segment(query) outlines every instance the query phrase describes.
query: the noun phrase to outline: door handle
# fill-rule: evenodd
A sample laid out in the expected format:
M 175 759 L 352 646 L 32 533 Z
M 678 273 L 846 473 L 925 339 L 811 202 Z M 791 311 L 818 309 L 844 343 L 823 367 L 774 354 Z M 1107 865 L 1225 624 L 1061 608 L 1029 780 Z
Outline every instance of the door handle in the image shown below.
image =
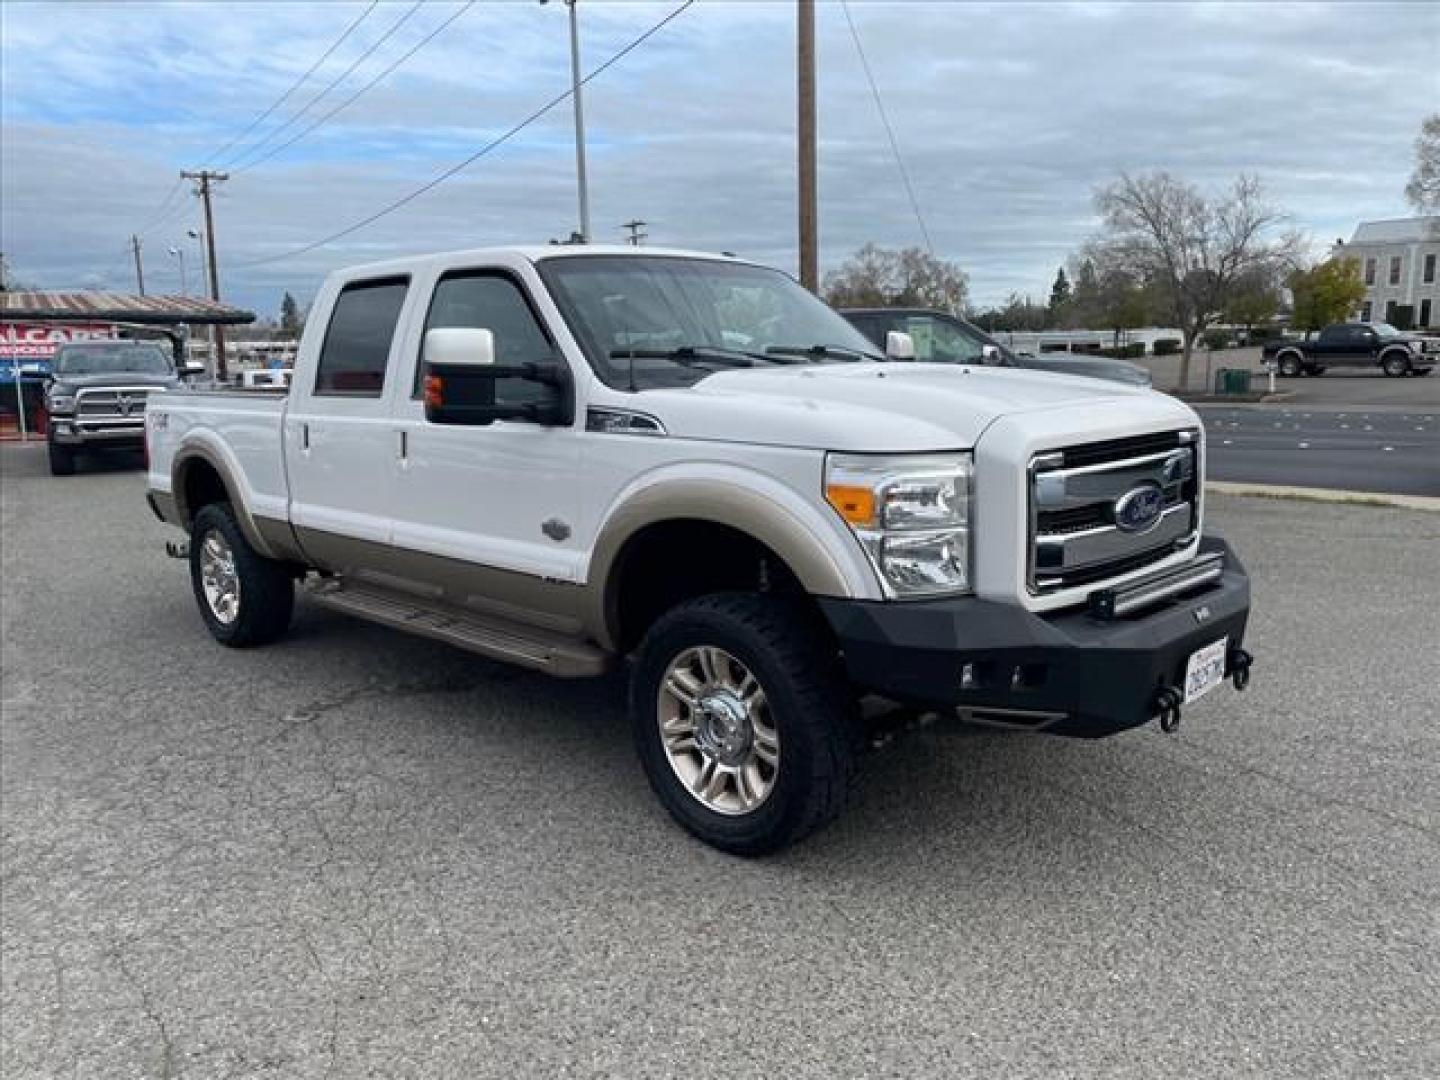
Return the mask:
M 402 429 L 398 431 L 397 460 L 402 468 L 408 468 L 409 464 L 408 451 L 408 430 Z
M 310 437 L 310 427 L 308 422 L 301 424 L 301 437 L 302 451 L 307 454 L 309 453 L 311 448 Z

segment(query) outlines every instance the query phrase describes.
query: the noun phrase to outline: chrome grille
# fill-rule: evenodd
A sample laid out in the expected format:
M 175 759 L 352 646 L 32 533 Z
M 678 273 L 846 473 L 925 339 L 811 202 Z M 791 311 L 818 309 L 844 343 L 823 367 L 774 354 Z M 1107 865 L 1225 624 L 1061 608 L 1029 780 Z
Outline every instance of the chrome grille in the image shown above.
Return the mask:
M 1029 524 L 1027 585 L 1033 594 L 1043 594 L 1102 581 L 1146 567 L 1192 542 L 1198 527 L 1199 484 L 1202 476 L 1199 433 L 1192 429 L 1101 442 L 1043 452 L 1031 460 L 1028 481 Z M 1137 524 L 1130 516 L 1116 517 L 1128 496 L 1137 491 L 1148 505 L 1147 521 Z
M 132 424 L 138 426 L 143 425 L 147 397 L 156 387 L 105 387 L 79 390 L 76 396 L 76 416 L 83 423 L 108 426 Z

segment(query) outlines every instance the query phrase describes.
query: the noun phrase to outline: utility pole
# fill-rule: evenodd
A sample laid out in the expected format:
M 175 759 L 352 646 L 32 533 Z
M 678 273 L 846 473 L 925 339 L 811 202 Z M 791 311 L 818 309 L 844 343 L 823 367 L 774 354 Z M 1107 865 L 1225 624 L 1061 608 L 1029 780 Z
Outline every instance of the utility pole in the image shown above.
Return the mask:
M 145 296 L 145 288 L 141 255 L 141 242 L 139 236 L 132 234 L 131 245 L 133 252 L 138 288 L 139 296 Z
M 799 271 L 801 284 L 812 292 L 818 292 L 818 277 L 815 60 L 814 20 L 815 14 L 814 0 L 797 0 L 798 148 L 798 193 Z
M 640 246 L 644 240 L 648 238 L 648 234 L 641 231 L 648 223 L 641 220 L 636 219 L 623 223 L 622 228 L 629 230 L 630 235 L 626 241 L 632 246 Z
M 205 238 L 208 249 L 208 263 L 211 299 L 219 303 L 220 294 L 215 246 L 215 235 L 211 197 L 213 185 L 228 179 L 228 174 L 204 169 L 196 172 L 182 171 L 181 178 L 196 180 L 197 191 L 203 202 L 205 221 Z M 215 374 L 218 381 L 225 382 L 228 376 L 223 325 L 215 323 L 212 328 L 215 351 Z
M 569 14 L 572 72 L 572 95 L 574 111 L 578 193 L 580 225 L 579 230 L 582 242 L 588 243 L 591 237 L 582 94 L 577 6 L 577 0 L 566 0 Z

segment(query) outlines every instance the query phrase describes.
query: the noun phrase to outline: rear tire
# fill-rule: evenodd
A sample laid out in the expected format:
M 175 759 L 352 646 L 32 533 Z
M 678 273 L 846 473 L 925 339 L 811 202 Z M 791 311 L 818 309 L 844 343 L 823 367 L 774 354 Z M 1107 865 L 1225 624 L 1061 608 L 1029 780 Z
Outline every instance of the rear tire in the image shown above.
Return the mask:
M 1381 367 L 1387 377 L 1405 377 L 1410 374 L 1412 367 L 1409 357 L 1397 351 L 1393 351 L 1381 357 Z
M 72 475 L 76 472 L 75 451 L 69 447 L 59 445 L 52 439 L 47 441 L 48 458 L 49 470 L 52 476 L 67 476 Z
M 793 600 L 771 594 L 721 593 L 685 602 L 662 616 L 644 637 L 631 674 L 630 706 L 637 750 L 648 778 L 660 801 L 680 825 L 710 846 L 744 857 L 777 852 L 824 825 L 840 811 L 849 789 L 859 737 L 859 714 L 841 665 L 817 616 Z
M 1277 358 L 1278 372 L 1281 377 L 1290 378 L 1298 377 L 1302 374 L 1303 368 L 1302 360 L 1298 354 L 1292 352 L 1283 353 Z
M 192 521 L 189 556 L 192 586 L 201 615 L 214 639 L 227 646 L 241 648 L 262 645 L 280 638 L 288 628 L 294 607 L 294 582 L 286 566 L 258 554 L 245 538 L 228 503 L 212 503 L 201 508 Z

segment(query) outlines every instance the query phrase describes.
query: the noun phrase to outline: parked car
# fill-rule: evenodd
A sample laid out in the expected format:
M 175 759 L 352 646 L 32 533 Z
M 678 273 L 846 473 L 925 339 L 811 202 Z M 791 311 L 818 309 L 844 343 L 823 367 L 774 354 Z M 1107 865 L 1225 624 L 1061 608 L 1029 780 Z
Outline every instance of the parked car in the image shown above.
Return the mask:
M 395 260 L 334 273 L 319 292 L 285 397 L 230 389 L 168 390 L 150 400 L 148 501 L 159 518 L 186 531 L 191 584 L 204 625 L 220 644 L 245 648 L 279 639 L 290 623 L 296 581 L 315 603 L 558 676 L 595 676 L 628 660 L 633 735 L 649 781 L 670 814 L 703 841 L 742 855 L 774 851 L 822 825 L 842 807 L 860 739 L 862 694 L 1031 731 L 1095 738 L 1156 720 L 1169 731 L 1187 704 L 1229 678 L 1243 688 L 1251 659 L 1242 647 L 1250 605 L 1248 578 L 1226 543 L 1203 532 L 1203 427 L 1193 410 L 1165 394 L 1009 369 L 883 362 L 866 338 L 786 275 L 736 258 L 592 245 L 482 250 Z M 575 789 L 557 774 L 557 799 Z
M 1065 352 L 1033 354 L 1013 351 L 967 321 L 943 311 L 909 308 L 841 309 L 841 314 L 874 343 L 883 348 L 887 333 L 894 331 L 909 334 L 915 342 L 915 359 L 921 361 L 994 365 L 1106 379 L 1135 386 L 1150 387 L 1152 380 L 1150 372 L 1142 366 L 1124 360 Z
M 1346 367 L 1379 368 L 1386 376 L 1428 375 L 1440 359 L 1440 339 L 1401 331 L 1385 323 L 1334 323 L 1324 328 L 1315 340 L 1287 340 L 1264 344 L 1261 359 L 1275 365 L 1280 376 L 1321 375 L 1329 367 Z
M 58 348 L 44 398 L 49 420 L 47 440 L 51 475 L 73 475 L 78 455 L 117 450 L 137 450 L 144 445 L 144 415 L 148 396 L 155 391 L 175 386 L 194 370 L 176 367 L 172 351 L 155 342 L 132 340 L 72 342 Z

